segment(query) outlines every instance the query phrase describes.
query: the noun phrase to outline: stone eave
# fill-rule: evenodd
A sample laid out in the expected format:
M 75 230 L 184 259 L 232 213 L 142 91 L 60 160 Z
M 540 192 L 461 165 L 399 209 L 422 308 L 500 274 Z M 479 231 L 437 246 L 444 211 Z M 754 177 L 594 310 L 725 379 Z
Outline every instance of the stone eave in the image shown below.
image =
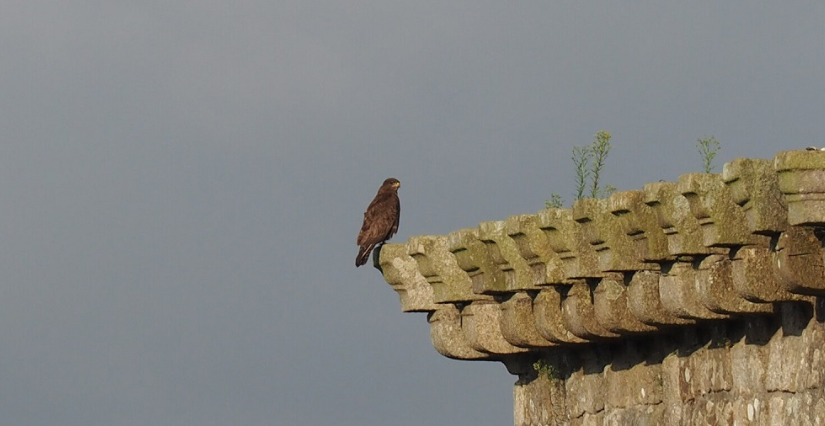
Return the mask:
M 726 164 L 721 174 L 685 174 L 676 182 L 649 183 L 641 190 L 619 192 L 608 198 L 578 200 L 571 209 L 550 209 L 483 223 L 445 235 L 411 237 L 406 244 L 385 244 L 378 254 L 379 269 L 400 297 L 403 312 L 427 312 L 434 347 L 446 357 L 470 360 L 506 360 L 510 356 L 557 347 L 571 347 L 658 333 L 707 321 L 773 313 L 779 301 L 810 301 L 825 290 L 825 268 L 820 230 L 825 226 L 825 151 L 788 151 L 778 153 L 773 160 L 738 159 Z

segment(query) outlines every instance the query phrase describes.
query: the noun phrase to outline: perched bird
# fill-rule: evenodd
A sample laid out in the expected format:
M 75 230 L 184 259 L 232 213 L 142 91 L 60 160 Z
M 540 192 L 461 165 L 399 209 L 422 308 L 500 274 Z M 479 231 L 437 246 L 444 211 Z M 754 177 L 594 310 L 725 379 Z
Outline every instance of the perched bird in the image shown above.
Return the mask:
M 397 232 L 400 215 L 400 202 L 397 191 L 400 186 L 400 181 L 394 178 L 388 178 L 383 182 L 376 195 L 365 211 L 363 223 L 357 239 L 357 244 L 360 248 L 356 261 L 356 267 L 365 264 L 370 254 L 377 244 L 382 244 L 389 239 Z

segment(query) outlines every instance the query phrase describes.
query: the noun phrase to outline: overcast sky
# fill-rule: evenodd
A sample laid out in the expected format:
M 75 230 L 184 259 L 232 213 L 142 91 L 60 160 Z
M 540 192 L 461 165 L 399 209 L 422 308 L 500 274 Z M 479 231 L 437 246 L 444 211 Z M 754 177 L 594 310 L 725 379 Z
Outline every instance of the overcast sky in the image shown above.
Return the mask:
M 716 166 L 737 157 L 771 158 L 782 150 L 825 145 L 825 5 L 821 2 L 635 2 L 291 1 L 76 1 L 6 0 L 0 8 L 0 379 L 0 423 L 10 425 L 512 425 L 512 377 L 501 364 L 447 360 L 432 349 L 425 314 L 401 314 L 397 296 L 372 267 L 355 268 L 356 238 L 364 210 L 385 177 L 401 179 L 402 218 L 396 243 L 419 234 L 438 234 L 541 209 L 552 192 L 568 196 L 574 190 L 570 147 L 589 143 L 599 129 L 614 134 L 604 180 L 624 190 L 702 169 L 695 139 L 713 135 L 723 143 Z

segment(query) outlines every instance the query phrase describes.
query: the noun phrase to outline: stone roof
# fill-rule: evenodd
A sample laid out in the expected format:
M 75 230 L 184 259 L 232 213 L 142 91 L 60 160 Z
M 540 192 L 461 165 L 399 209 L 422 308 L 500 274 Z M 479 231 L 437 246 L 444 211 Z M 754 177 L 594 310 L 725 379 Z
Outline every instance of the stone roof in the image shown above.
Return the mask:
M 405 244 L 385 244 L 378 255 L 379 268 L 387 281 L 399 295 L 403 312 L 428 312 L 433 346 L 446 357 L 469 360 L 506 360 L 508 356 L 557 347 L 581 345 L 654 334 L 704 321 L 773 313 L 779 301 L 811 301 L 825 290 L 822 231 L 825 226 L 825 151 L 788 151 L 778 153 L 773 160 L 738 159 L 726 164 L 721 174 L 685 174 L 676 182 L 651 182 L 642 189 L 617 193 L 606 199 L 577 200 L 572 209 L 548 209 L 495 221 L 441 235 L 412 236 Z

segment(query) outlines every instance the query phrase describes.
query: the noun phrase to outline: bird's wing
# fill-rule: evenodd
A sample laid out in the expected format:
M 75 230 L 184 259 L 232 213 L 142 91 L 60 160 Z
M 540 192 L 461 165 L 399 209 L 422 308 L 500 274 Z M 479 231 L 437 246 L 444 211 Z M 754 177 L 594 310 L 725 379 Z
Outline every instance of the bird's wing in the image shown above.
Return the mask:
M 366 210 L 364 214 L 364 220 L 356 242 L 359 246 L 367 244 L 376 244 L 385 240 L 388 232 L 392 229 L 395 214 L 392 207 L 391 199 L 379 194 Z

